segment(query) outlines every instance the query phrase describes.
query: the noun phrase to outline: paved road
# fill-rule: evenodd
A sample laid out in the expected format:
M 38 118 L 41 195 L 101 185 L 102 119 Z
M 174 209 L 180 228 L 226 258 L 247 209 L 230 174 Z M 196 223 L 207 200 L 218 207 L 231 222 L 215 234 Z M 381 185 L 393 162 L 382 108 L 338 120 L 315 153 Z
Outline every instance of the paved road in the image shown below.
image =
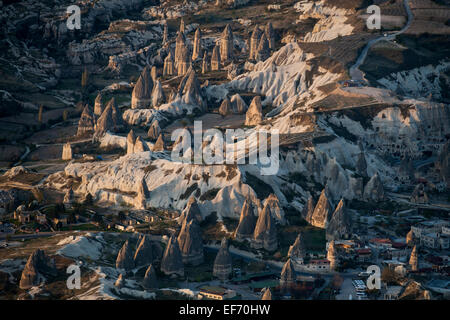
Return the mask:
M 367 56 L 368 52 L 373 45 L 381 41 L 387 40 L 388 41 L 394 40 L 396 36 L 401 34 L 405 32 L 410 26 L 413 20 L 413 15 L 411 9 L 409 5 L 409 0 L 403 0 L 403 2 L 408 18 L 406 25 L 399 31 L 391 34 L 370 40 L 364 48 L 354 65 L 350 68 L 349 72 L 352 80 L 359 81 L 365 80 L 363 72 L 359 68 L 364 62 Z

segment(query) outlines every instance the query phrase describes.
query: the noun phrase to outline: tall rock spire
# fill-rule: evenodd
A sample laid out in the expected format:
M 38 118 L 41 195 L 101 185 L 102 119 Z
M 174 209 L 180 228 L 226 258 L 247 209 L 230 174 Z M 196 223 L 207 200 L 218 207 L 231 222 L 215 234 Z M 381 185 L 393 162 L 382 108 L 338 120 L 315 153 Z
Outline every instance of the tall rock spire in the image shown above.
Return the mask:
M 213 49 L 211 60 L 211 71 L 216 71 L 220 70 L 221 62 L 221 56 L 220 51 L 218 46 L 216 45 Z
M 337 240 L 346 238 L 351 236 L 351 221 L 343 199 L 341 199 L 336 208 L 326 228 L 326 236 L 327 240 Z
M 201 235 L 201 230 L 197 223 L 193 220 L 188 222 L 185 220 L 182 225 L 180 233 L 178 237 L 178 243 L 181 251 L 182 259 L 184 263 L 188 263 L 194 265 L 198 265 L 202 263 L 204 259 L 203 247 L 203 243 Z
M 221 62 L 224 63 L 231 60 L 233 55 L 233 47 L 234 49 L 233 40 L 233 34 L 231 30 L 231 28 L 229 24 L 227 24 L 222 34 L 220 42 L 220 52 Z
M 329 260 L 330 264 L 330 270 L 336 270 L 339 264 L 338 254 L 337 254 L 335 246 L 335 242 L 333 239 L 329 244 L 327 252 L 327 260 Z
M 289 286 L 294 284 L 296 280 L 296 273 L 294 267 L 290 258 L 288 258 L 288 259 L 284 265 L 280 276 L 280 285 L 283 286 Z
M 269 48 L 272 50 L 276 49 L 275 48 L 275 33 L 271 22 L 268 22 L 265 28 L 265 33 L 266 37 L 268 40 Z
M 149 238 L 145 235 L 144 235 L 139 243 L 135 253 L 134 256 L 134 263 L 136 267 L 150 265 L 153 261 L 153 253 L 152 244 Z
M 201 37 L 201 33 L 200 28 L 197 28 L 196 33 L 195 31 L 193 46 L 192 60 L 194 61 L 201 57 L 202 55 Z
M 153 80 L 151 74 L 151 70 L 150 66 L 146 66 L 141 73 L 133 89 L 132 96 L 131 107 L 132 109 L 147 108 L 151 106 L 151 95 L 153 88 Z
M 77 135 L 80 136 L 80 135 L 89 134 L 94 132 L 94 116 L 91 110 L 90 109 L 88 104 L 86 104 L 81 115 L 78 125 Z
M 261 123 L 263 118 L 262 112 L 261 97 L 259 96 L 255 96 L 252 101 L 246 113 L 246 116 L 245 125 L 249 126 L 253 126 L 257 125 Z
M 254 209 L 251 201 L 248 197 L 244 202 L 241 212 L 240 217 L 239 223 L 237 227 L 234 235 L 236 240 L 241 241 L 245 239 L 249 239 L 252 238 L 253 234 L 256 224 L 256 218 L 253 213 Z
M 204 51 L 202 62 L 202 72 L 203 74 L 208 72 L 210 69 L 209 63 L 208 56 L 206 51 Z
M 133 129 L 131 129 L 127 136 L 127 154 L 130 154 L 134 153 L 134 147 L 136 140 L 136 135 L 134 133 Z
M 95 100 L 94 109 L 94 113 L 96 116 L 100 116 L 104 110 L 102 102 L 103 96 L 101 92 L 98 92 L 98 93 Z
M 331 218 L 332 214 L 332 207 L 331 205 L 325 188 L 322 192 L 320 196 L 316 206 L 311 217 L 311 220 L 308 221 L 310 224 L 316 227 L 325 229 L 327 227 L 328 223 Z
M 270 210 L 269 206 L 266 204 L 261 212 L 258 217 L 255 228 L 252 243 L 254 247 L 258 249 L 263 248 L 268 251 L 272 251 L 276 250 L 278 246 L 276 226 L 275 221 L 272 216 Z
M 304 242 L 304 233 L 300 232 L 297 237 L 293 245 L 289 247 L 288 255 L 290 258 L 298 261 L 303 262 L 303 260 L 306 256 L 306 246 Z
M 231 274 L 232 272 L 232 260 L 231 255 L 229 252 L 228 246 L 228 242 L 226 238 L 223 238 L 221 242 L 221 246 L 215 259 L 213 269 L 213 275 L 223 280 L 227 279 Z
M 409 265 L 410 265 L 412 271 L 417 271 L 418 269 L 418 259 L 419 261 L 417 246 L 415 245 L 412 250 L 409 261 Z
M 158 282 L 156 273 L 155 269 L 152 264 L 150 264 L 146 271 L 143 281 L 143 285 L 145 289 L 153 289 L 158 288 Z
M 256 58 L 257 50 L 261 36 L 262 33 L 257 25 L 255 25 L 250 40 L 250 52 L 249 59 L 251 60 L 255 60 Z
M 161 262 L 161 270 L 164 274 L 169 275 L 173 275 L 184 276 L 184 267 L 180 250 L 177 239 L 173 235 L 169 240 L 162 259 Z
M 163 76 L 170 76 L 174 74 L 175 72 L 174 60 L 172 54 L 172 53 L 169 49 L 169 53 L 164 60 L 163 72 Z
M 120 250 L 117 256 L 116 261 L 116 268 L 119 269 L 124 269 L 125 271 L 129 271 L 134 268 L 134 263 L 132 249 L 128 239 L 126 241 Z

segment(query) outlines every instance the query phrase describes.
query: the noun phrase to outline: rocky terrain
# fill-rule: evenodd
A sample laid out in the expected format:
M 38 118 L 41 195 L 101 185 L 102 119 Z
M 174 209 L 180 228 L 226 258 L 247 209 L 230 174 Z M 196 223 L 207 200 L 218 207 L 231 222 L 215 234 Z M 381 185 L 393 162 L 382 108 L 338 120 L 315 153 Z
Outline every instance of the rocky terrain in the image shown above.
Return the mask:
M 388 1 L 339 0 L 301 1 L 184 1 L 122 0 L 74 1 L 56 0 L 44 3 L 28 0 L 19 2 L 5 1 L 1 4 L 0 105 L 0 221 L 17 221 L 28 212 L 43 212 L 56 205 L 75 216 L 84 210 L 96 233 L 61 240 L 50 258 L 42 251 L 17 256 L 0 255 L 0 272 L 11 274 L 7 298 L 43 298 L 47 294 L 60 299 L 185 298 L 192 293 L 173 280 L 192 276 L 192 266 L 207 266 L 210 275 L 225 280 L 232 274 L 231 249 L 245 251 L 263 260 L 282 264 L 281 283 L 293 283 L 297 258 L 305 258 L 305 240 L 310 250 L 327 251 L 332 270 L 340 263 L 333 242 L 342 239 L 362 239 L 361 224 L 363 214 L 384 210 L 394 213 L 409 210 L 435 210 L 447 221 L 449 212 L 450 66 L 450 6 L 441 1 L 398 0 Z M 58 293 L 50 284 L 61 282 L 62 259 L 82 260 L 82 267 L 95 278 L 82 291 Z M 232 149 L 240 161 L 208 163 L 197 155 Z M 368 30 L 366 8 L 374 1 L 381 7 L 381 30 Z M 250 160 L 263 146 L 260 131 L 270 132 L 270 164 Z M 81 29 L 69 30 L 66 25 L 68 5 L 78 5 L 81 10 Z M 245 130 L 245 137 L 222 141 L 226 129 Z M 8 271 L 4 259 L 29 260 Z M 357 69 L 363 75 L 355 79 L 354 67 L 368 45 L 367 54 Z M 59 232 L 51 219 L 47 216 L 48 232 Z M 216 259 L 210 257 L 206 249 L 213 246 L 218 252 Z M 386 234 L 404 239 L 404 229 Z M 211 135 L 196 143 L 195 134 Z M 178 292 L 160 289 L 178 286 Z M 278 170 L 266 175 L 271 164 Z M 177 134 L 183 129 L 193 137 Z M 34 233 L 33 226 L 20 231 Z M 262 296 L 273 298 L 269 289 Z

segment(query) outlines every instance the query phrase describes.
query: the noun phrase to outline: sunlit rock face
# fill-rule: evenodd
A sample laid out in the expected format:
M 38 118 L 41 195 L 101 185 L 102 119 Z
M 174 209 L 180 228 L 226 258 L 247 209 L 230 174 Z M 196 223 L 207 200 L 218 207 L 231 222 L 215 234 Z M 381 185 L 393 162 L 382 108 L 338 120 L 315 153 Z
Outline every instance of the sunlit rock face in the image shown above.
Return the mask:
M 169 240 L 161 262 L 161 270 L 164 274 L 172 276 L 172 275 L 177 276 L 184 276 L 184 267 L 182 257 L 178 243 L 176 237 L 172 236 Z
M 220 279 L 224 280 L 229 278 L 228 277 L 232 274 L 232 258 L 230 253 L 228 249 L 228 243 L 225 237 L 221 242 L 221 246 L 215 259 L 213 269 L 213 275 Z
M 204 260 L 203 245 L 201 233 L 201 229 L 195 220 L 192 220 L 188 222 L 185 220 L 182 225 L 180 233 L 178 237 L 178 242 L 180 249 L 182 257 L 183 263 L 195 265 L 201 264 Z
M 273 251 L 277 249 L 278 245 L 276 226 L 275 220 L 272 216 L 269 206 L 266 204 L 263 209 L 260 213 L 257 220 L 253 236 L 252 246 L 257 249 L 263 248 L 268 251 Z
M 220 42 L 220 59 L 222 63 L 224 63 L 231 60 L 233 56 L 233 34 L 230 25 L 227 24 L 222 34 Z
M 151 74 L 151 70 L 149 66 L 146 66 L 143 70 L 133 90 L 132 94 L 132 98 L 131 107 L 134 109 L 147 108 L 152 105 L 151 100 L 152 93 L 153 87 L 153 80 Z
M 94 116 L 89 106 L 90 105 L 86 105 L 83 110 L 82 114 L 78 123 L 78 126 L 77 135 L 81 135 L 90 134 L 94 132 Z
M 38 249 L 30 255 L 24 268 L 22 272 L 20 281 L 19 286 L 22 289 L 28 289 L 32 287 L 37 286 L 44 281 L 46 275 L 55 275 L 56 271 L 54 264 L 50 258 L 45 254 L 43 250 Z
M 254 97 L 247 111 L 246 116 L 245 125 L 252 126 L 257 125 L 261 123 L 263 117 L 262 112 L 261 98 L 259 96 L 255 96 L 257 97 Z

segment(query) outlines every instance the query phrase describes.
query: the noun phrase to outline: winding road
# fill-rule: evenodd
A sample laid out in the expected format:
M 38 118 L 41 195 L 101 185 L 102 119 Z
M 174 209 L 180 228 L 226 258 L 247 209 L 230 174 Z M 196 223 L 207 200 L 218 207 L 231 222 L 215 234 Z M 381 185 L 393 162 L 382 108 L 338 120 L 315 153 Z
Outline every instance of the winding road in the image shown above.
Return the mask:
M 390 41 L 395 39 L 395 37 L 405 32 L 410 26 L 413 20 L 413 15 L 409 4 L 409 0 L 402 0 L 407 14 L 408 19 L 406 24 L 400 31 L 384 36 L 370 40 L 364 48 L 353 66 L 350 67 L 349 72 L 352 80 L 357 81 L 361 81 L 365 80 L 363 72 L 359 68 L 364 62 L 367 56 L 368 52 L 373 45 L 383 40 Z

